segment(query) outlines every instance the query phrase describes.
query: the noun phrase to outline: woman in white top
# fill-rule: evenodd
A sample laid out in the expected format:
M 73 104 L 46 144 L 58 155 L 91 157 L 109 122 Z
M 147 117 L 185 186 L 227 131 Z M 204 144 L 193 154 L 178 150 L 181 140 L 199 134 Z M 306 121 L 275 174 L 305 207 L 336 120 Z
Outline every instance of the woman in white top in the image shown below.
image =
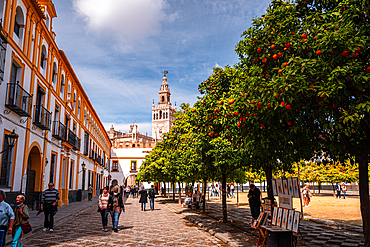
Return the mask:
M 103 190 L 103 195 L 102 193 L 99 197 L 99 210 L 97 210 L 101 213 L 103 229 L 102 230 L 107 232 L 108 214 L 108 203 L 110 196 L 110 195 L 108 192 L 109 188 L 107 187 L 106 186 Z

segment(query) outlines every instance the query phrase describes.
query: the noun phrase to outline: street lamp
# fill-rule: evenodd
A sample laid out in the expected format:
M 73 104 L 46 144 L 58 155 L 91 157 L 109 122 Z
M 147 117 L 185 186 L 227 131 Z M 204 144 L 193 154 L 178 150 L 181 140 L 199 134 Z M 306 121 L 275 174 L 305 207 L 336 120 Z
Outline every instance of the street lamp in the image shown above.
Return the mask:
M 15 130 L 13 130 L 11 134 L 6 136 L 8 143 L 8 149 L 6 149 L 1 152 L 0 153 L 0 154 L 4 152 L 4 151 L 11 150 L 14 146 L 18 137 L 15 133 Z
M 101 172 L 101 175 L 105 174 L 104 173 L 103 169 Z

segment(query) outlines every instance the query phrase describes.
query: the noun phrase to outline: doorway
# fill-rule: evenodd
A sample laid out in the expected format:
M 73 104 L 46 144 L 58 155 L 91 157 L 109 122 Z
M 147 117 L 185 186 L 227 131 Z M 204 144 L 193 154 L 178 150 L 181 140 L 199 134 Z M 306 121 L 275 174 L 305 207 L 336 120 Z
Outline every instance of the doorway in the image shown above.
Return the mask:
M 26 203 L 29 208 L 33 210 L 35 209 L 38 210 L 40 205 L 41 196 L 42 190 L 41 167 L 41 153 L 38 147 L 34 146 L 31 150 L 28 157 L 27 166 L 27 174 L 26 191 L 25 189 L 26 195 Z

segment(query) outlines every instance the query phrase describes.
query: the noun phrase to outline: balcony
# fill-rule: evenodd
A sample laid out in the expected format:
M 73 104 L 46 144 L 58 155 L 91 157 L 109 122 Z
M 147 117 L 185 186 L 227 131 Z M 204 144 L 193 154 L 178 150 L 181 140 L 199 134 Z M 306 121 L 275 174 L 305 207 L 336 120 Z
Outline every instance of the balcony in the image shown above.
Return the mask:
M 53 130 L 52 137 L 54 137 L 56 139 L 60 140 L 64 140 L 65 138 L 65 126 L 59 121 L 54 121 L 53 124 Z
M 75 146 L 76 140 L 76 136 L 74 132 L 68 129 L 66 131 L 66 137 L 68 137 L 64 140 L 68 143 L 73 147 Z
M 43 130 L 50 130 L 51 122 L 51 113 L 45 108 L 41 105 L 35 105 L 34 118 L 33 124 Z
M 32 105 L 32 96 L 26 91 L 17 83 L 18 84 L 12 83 L 8 83 L 7 88 L 7 94 L 6 99 L 5 106 L 13 111 L 20 116 L 31 117 Z
M 76 139 L 75 144 L 73 147 L 74 150 L 78 150 L 79 152 L 80 148 L 80 138 L 77 137 L 77 135 L 75 141 Z

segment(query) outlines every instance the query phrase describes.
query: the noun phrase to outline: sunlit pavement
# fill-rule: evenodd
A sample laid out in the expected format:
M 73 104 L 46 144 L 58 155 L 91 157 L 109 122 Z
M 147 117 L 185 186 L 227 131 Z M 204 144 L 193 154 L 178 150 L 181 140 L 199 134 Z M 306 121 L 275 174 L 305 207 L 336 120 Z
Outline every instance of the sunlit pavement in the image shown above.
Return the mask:
M 108 232 L 102 231 L 101 219 L 100 215 L 97 211 L 97 207 L 93 206 L 67 217 L 56 223 L 53 233 L 38 230 L 24 236 L 23 241 L 24 246 L 126 246 L 175 246 L 179 245 L 186 246 L 225 246 L 222 242 L 215 237 L 199 228 L 189 224 L 176 214 L 170 211 L 164 204 L 156 203 L 154 211 L 141 211 L 139 202 L 137 198 L 129 198 L 126 202 L 126 212 L 121 215 L 117 234 L 112 231 L 111 217 L 109 217 L 108 226 Z

